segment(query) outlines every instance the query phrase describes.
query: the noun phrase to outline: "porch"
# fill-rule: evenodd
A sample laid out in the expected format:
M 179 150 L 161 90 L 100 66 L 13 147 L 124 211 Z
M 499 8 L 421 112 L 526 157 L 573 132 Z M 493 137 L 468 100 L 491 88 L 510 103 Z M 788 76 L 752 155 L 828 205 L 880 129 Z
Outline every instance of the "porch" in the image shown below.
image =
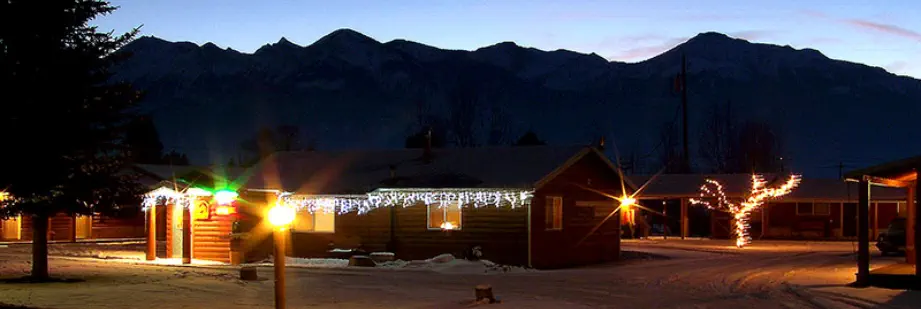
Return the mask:
M 921 258 L 921 234 L 918 225 L 921 220 L 921 214 L 918 210 L 916 198 L 921 189 L 921 181 L 918 181 L 918 172 L 921 167 L 921 156 L 919 156 L 851 172 L 846 175 L 847 181 L 859 183 L 858 200 L 858 258 L 856 280 L 854 285 L 859 287 L 876 286 L 895 288 L 918 288 L 921 281 L 921 271 L 915 266 Z M 871 270 L 869 253 L 871 242 L 869 238 L 870 222 L 870 210 L 871 188 L 874 186 L 901 188 L 907 190 L 907 216 L 905 232 L 905 250 L 906 256 L 905 263 L 890 265 Z

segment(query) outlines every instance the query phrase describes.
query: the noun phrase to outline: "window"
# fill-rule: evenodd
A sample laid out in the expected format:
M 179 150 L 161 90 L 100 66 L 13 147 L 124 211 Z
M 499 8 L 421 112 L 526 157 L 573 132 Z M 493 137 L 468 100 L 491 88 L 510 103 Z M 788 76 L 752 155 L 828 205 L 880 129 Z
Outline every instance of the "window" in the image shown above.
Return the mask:
M 548 196 L 546 197 L 545 214 L 545 226 L 547 230 L 562 230 L 562 197 Z
M 304 211 L 298 213 L 292 229 L 295 232 L 317 232 L 330 233 L 335 232 L 335 219 L 336 215 L 335 212 L 325 212 L 319 209 L 315 212 L 311 213 Z
M 802 216 L 825 216 L 830 215 L 831 207 L 831 203 L 797 203 L 796 214 Z
M 436 230 L 459 230 L 462 226 L 462 206 L 458 203 L 447 205 L 438 203 L 434 203 L 427 206 L 428 210 L 428 229 Z
M 831 208 L 831 204 L 829 203 L 814 203 L 813 206 L 813 215 L 830 215 Z

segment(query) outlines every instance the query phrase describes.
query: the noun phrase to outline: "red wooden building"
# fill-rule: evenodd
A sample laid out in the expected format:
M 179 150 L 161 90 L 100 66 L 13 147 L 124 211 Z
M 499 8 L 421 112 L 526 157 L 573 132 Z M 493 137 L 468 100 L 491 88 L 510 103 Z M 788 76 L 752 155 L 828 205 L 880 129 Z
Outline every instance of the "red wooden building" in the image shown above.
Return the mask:
M 753 212 L 750 219 L 752 238 L 760 239 L 857 239 L 857 225 L 858 185 L 840 180 L 804 177 L 799 186 L 789 194 L 769 201 L 760 209 Z M 639 197 L 644 204 L 653 209 L 660 209 L 666 204 L 665 219 L 658 215 L 652 216 L 652 223 L 664 223 L 669 226 L 673 236 L 708 236 L 714 238 L 728 238 L 732 236 L 732 227 L 729 221 L 730 215 L 719 211 L 707 211 L 689 204 L 688 200 L 700 197 L 700 188 L 707 178 L 719 181 L 730 199 L 741 200 L 748 194 L 751 184 L 751 174 L 718 174 L 714 175 L 696 174 L 664 174 L 656 177 L 642 192 Z M 907 216 L 906 191 L 901 189 L 874 187 L 870 204 L 870 237 L 874 239 L 887 228 L 889 223 L 896 217 Z M 635 185 L 644 183 L 651 177 L 645 176 L 631 176 Z M 767 174 L 765 181 L 783 181 L 784 176 Z
M 621 196 L 621 179 L 612 163 L 596 148 L 580 146 L 571 147 L 529 146 L 511 147 L 323 152 L 284 152 L 273 155 L 253 168 L 251 180 L 246 184 L 250 201 L 266 200 L 252 194 L 259 192 L 277 192 L 283 195 L 281 201 L 299 207 L 298 217 L 291 231 L 292 255 L 302 257 L 327 257 L 339 249 L 360 249 L 370 252 L 381 251 L 394 252 L 397 259 L 426 259 L 445 252 L 461 256 L 471 248 L 479 247 L 483 258 L 499 263 L 544 268 L 554 268 L 596 263 L 618 259 L 620 250 L 619 223 L 616 216 L 605 220 L 615 209 L 617 202 L 591 190 L 597 190 Z

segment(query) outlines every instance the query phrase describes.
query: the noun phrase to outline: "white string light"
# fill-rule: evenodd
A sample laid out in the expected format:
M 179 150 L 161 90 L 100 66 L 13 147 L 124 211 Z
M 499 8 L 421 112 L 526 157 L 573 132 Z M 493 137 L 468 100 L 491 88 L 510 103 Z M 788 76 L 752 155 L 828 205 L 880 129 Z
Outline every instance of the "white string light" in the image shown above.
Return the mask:
M 312 213 L 319 211 L 325 213 L 331 213 L 335 212 L 342 214 L 353 212 L 364 214 L 376 208 L 400 206 L 406 207 L 422 203 L 426 205 L 439 204 L 456 204 L 472 206 L 477 208 L 492 205 L 499 207 L 505 207 L 516 208 L 529 205 L 534 191 L 513 189 L 379 189 L 363 195 L 295 195 L 291 193 L 283 193 L 279 195 L 279 203 Z
M 751 242 L 749 216 L 753 210 L 762 206 L 767 199 L 779 197 L 788 194 L 801 183 L 801 177 L 798 175 L 791 175 L 785 183 L 776 188 L 765 188 L 766 183 L 762 175 L 758 175 L 752 174 L 752 188 L 747 198 L 740 203 L 733 203 L 727 198 L 722 186 L 718 181 L 711 179 L 706 179 L 705 184 L 700 187 L 700 195 L 701 199 L 690 199 L 691 203 L 703 205 L 711 209 L 723 211 L 733 214 L 735 223 L 736 245 L 740 248 Z M 711 204 L 710 201 L 702 200 L 706 198 L 716 198 L 716 205 Z M 714 188 L 712 191 L 710 185 Z
M 146 212 L 151 207 L 161 204 L 167 204 L 180 205 L 185 208 L 189 208 L 193 199 L 187 196 L 188 195 L 166 187 L 161 187 L 144 195 L 142 203 L 142 210 Z

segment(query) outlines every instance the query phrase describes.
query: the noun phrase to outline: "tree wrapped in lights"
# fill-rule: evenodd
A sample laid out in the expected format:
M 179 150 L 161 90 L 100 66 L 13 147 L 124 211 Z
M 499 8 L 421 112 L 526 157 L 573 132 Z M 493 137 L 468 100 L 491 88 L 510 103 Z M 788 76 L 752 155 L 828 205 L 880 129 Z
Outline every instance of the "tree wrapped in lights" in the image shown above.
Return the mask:
M 752 188 L 748 195 L 742 202 L 736 203 L 731 202 L 727 197 L 723 189 L 723 185 L 717 181 L 712 179 L 706 179 L 705 184 L 700 187 L 700 199 L 691 199 L 692 203 L 706 206 L 707 208 L 727 212 L 733 215 L 736 240 L 736 246 L 741 248 L 750 243 L 751 239 L 749 232 L 750 227 L 749 222 L 749 218 L 752 211 L 762 206 L 767 199 L 779 197 L 788 194 L 800 184 L 802 178 L 798 175 L 792 175 L 781 185 L 775 188 L 768 188 L 762 175 L 752 174 Z M 708 199 L 715 200 L 715 203 L 711 203 Z

